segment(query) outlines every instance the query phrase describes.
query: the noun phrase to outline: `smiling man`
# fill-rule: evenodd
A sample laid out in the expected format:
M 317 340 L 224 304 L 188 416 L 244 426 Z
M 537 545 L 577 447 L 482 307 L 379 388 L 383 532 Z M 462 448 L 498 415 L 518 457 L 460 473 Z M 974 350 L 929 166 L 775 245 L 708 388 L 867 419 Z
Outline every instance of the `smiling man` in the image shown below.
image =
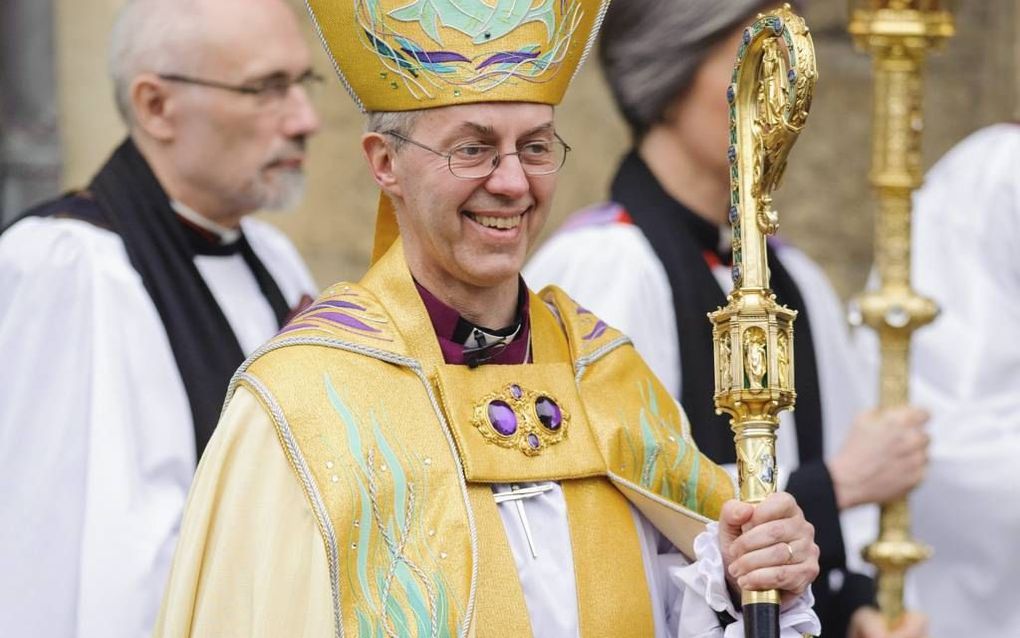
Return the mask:
M 249 353 L 278 331 L 300 299 L 317 291 L 291 243 L 271 226 L 246 218 L 254 210 L 291 206 L 301 196 L 305 142 L 319 124 L 304 87 L 315 78 L 297 20 L 282 0 L 130 0 L 121 11 L 110 41 L 110 71 L 128 136 L 87 187 L 37 207 L 0 235 L 0 358 L 5 372 L 0 388 L 0 559 L 0 613 L 5 636 L 100 638 L 136 637 L 150 634 L 169 569 L 183 506 L 199 458 L 216 424 L 231 375 Z
M 375 262 L 361 282 L 336 284 L 242 366 L 193 488 L 157 632 L 158 636 L 720 636 L 742 631 L 731 597 L 742 588 L 778 588 L 785 593 L 784 636 L 819 631 L 806 588 L 819 570 L 812 529 L 790 496 L 778 494 L 756 508 L 733 501 L 730 477 L 696 451 L 682 413 L 624 337 L 554 287 L 535 295 L 519 277 L 526 253 L 542 228 L 569 147 L 556 135 L 553 110 L 594 39 L 604 1 L 431 3 L 311 1 L 318 27 L 352 96 L 370 115 L 361 148 L 381 194 Z

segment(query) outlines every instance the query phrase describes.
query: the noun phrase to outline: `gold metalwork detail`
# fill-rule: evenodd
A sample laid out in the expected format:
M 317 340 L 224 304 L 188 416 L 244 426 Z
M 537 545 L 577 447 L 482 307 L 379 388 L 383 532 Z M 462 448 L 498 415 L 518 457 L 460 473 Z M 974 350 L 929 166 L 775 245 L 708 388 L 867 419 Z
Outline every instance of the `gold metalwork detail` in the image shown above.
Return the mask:
M 724 339 L 719 344 L 719 361 L 718 368 L 721 376 L 721 380 L 718 386 L 726 388 L 730 387 L 732 382 L 731 363 L 731 349 L 729 340 Z
M 745 368 L 750 389 L 755 390 L 762 389 L 767 370 L 766 334 L 760 327 L 753 327 L 744 331 L 743 338 L 745 362 Z
M 509 449 L 516 449 L 528 456 L 540 455 L 545 449 L 566 439 L 569 427 L 570 415 L 561 402 L 557 400 L 548 392 L 530 390 L 512 383 L 497 391 L 489 393 L 475 403 L 471 423 L 488 442 Z M 504 435 L 496 430 L 490 417 L 489 408 L 494 402 L 503 404 L 511 410 L 515 420 L 516 430 L 508 435 Z M 560 422 L 557 428 L 551 429 L 542 424 L 537 411 L 537 402 L 543 398 L 550 400 L 560 412 Z
M 805 123 L 817 75 L 812 41 L 804 21 L 787 6 L 760 16 L 745 30 L 728 95 L 730 103 L 731 220 L 734 239 L 733 289 L 725 306 L 708 315 L 712 322 L 716 370 L 715 410 L 730 415 L 737 453 L 740 496 L 745 502 L 758 503 L 776 490 L 775 446 L 779 412 L 794 406 L 793 369 L 793 321 L 798 313 L 778 304 L 769 286 L 766 239 L 778 229 L 778 216 L 772 208 L 772 193 L 779 185 L 791 149 Z M 764 602 L 779 604 L 778 592 L 743 592 L 743 603 Z
M 791 361 L 789 355 L 789 337 L 785 331 L 779 331 L 777 338 L 777 345 L 776 356 L 777 362 L 778 384 L 781 389 L 791 389 L 792 385 L 790 382 Z
M 753 591 L 746 591 L 742 592 L 742 605 L 766 603 L 779 604 L 780 600 L 778 592 L 774 590 L 764 591 L 765 592 Z
M 775 491 L 776 464 L 774 443 L 769 441 L 767 437 L 747 438 L 745 445 L 740 445 L 737 450 L 737 457 L 738 473 L 754 483 L 754 491 L 767 494 Z
M 881 345 L 880 406 L 889 407 L 908 403 L 909 345 L 912 331 L 932 321 L 938 312 L 934 302 L 917 294 L 910 286 L 911 196 L 922 180 L 921 137 L 923 130 L 923 65 L 928 52 L 954 33 L 953 20 L 944 0 L 851 0 L 851 18 L 849 29 L 858 47 L 872 54 L 875 83 L 873 106 L 872 166 L 869 178 L 879 197 L 879 210 L 875 230 L 875 262 L 881 282 L 879 290 L 862 294 L 855 302 L 859 319 L 877 331 Z M 878 541 L 867 547 L 863 555 L 878 568 L 878 603 L 891 624 L 903 614 L 903 583 L 906 569 L 930 556 L 930 550 L 911 538 L 909 512 L 905 498 L 882 505 Z

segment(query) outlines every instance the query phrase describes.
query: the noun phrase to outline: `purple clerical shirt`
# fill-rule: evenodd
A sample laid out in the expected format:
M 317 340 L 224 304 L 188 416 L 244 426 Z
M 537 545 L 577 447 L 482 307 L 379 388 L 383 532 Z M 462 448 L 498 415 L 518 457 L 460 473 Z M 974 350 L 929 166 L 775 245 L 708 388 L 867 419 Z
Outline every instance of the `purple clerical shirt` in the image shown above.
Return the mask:
M 454 338 L 461 316 L 456 310 L 446 305 L 416 281 L 416 287 L 429 315 L 446 363 L 457 365 L 466 365 L 464 353 L 465 345 Z M 530 358 L 528 346 L 530 339 L 529 295 L 525 294 L 518 310 L 522 319 L 521 327 L 514 339 L 504 348 L 485 361 L 485 364 L 510 365 L 526 363 L 525 357 Z M 520 280 L 519 286 L 525 286 L 524 281 Z

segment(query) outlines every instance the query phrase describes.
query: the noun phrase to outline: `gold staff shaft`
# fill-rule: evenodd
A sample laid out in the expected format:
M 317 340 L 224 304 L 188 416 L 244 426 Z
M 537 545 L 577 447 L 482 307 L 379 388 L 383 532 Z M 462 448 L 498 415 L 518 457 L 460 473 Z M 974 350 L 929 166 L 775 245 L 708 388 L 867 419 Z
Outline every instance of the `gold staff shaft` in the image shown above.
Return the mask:
M 713 326 L 716 384 L 715 404 L 718 412 L 730 414 L 735 440 L 741 500 L 756 504 L 776 490 L 775 440 L 779 412 L 794 405 L 793 324 L 796 312 L 778 304 L 770 288 L 765 239 L 776 231 L 778 223 L 771 196 L 784 172 L 787 156 L 806 120 L 817 75 L 812 41 L 803 20 L 787 6 L 759 16 L 744 32 L 727 97 L 730 103 L 730 132 L 731 210 L 734 290 L 729 294 L 727 306 L 709 314 Z M 778 591 L 743 592 L 743 607 L 748 636 L 764 638 L 778 635 Z
M 878 290 L 862 294 L 857 301 L 861 320 L 878 332 L 881 356 L 879 402 L 883 408 L 907 404 L 908 399 L 910 337 L 913 331 L 933 320 L 938 310 L 932 301 L 920 296 L 910 287 L 911 235 L 911 196 L 922 181 L 920 144 L 923 127 L 923 67 L 927 52 L 953 33 L 952 16 L 937 0 L 851 0 L 851 20 L 849 30 L 858 46 L 872 54 L 875 83 L 873 106 L 872 167 L 869 178 L 880 200 L 875 230 L 875 259 L 881 285 Z M 906 569 L 930 556 L 930 550 L 911 537 L 908 503 L 905 498 L 882 504 L 878 539 L 864 550 L 864 557 L 878 568 L 878 604 L 890 623 L 896 623 L 903 613 L 903 588 Z

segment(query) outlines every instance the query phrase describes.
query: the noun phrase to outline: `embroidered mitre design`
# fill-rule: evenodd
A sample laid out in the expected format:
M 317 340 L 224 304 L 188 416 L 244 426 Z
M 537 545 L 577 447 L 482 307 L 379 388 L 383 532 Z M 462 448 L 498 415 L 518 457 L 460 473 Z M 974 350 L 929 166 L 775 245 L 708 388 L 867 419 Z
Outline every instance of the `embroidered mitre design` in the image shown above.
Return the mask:
M 346 88 L 362 111 L 402 111 L 478 102 L 501 102 L 510 101 L 558 104 L 581 63 L 590 51 L 609 0 L 307 0 L 319 34 Z

